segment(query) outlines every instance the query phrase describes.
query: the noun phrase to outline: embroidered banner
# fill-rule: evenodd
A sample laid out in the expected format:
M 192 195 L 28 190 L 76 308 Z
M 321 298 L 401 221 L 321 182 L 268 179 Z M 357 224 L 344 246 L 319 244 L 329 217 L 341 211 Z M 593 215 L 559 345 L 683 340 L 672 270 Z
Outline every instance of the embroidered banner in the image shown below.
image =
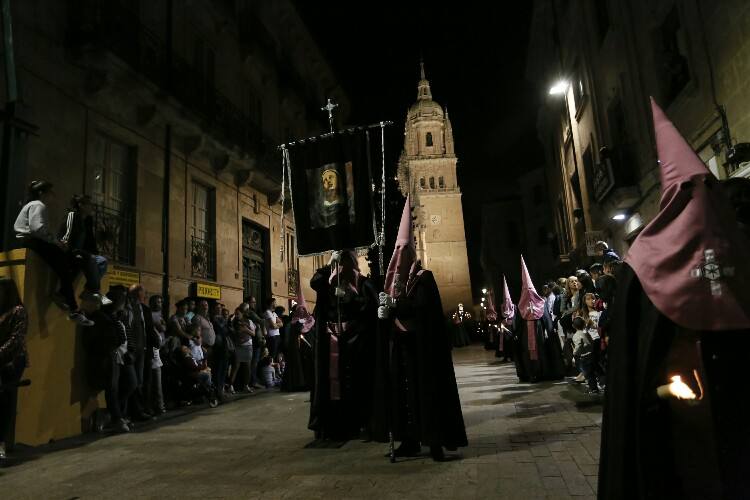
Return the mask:
M 374 243 L 373 220 L 372 187 L 366 132 L 361 130 L 343 132 L 296 144 L 289 149 L 291 173 L 291 188 L 298 252 L 301 256 L 317 254 L 332 250 L 353 249 L 367 247 Z

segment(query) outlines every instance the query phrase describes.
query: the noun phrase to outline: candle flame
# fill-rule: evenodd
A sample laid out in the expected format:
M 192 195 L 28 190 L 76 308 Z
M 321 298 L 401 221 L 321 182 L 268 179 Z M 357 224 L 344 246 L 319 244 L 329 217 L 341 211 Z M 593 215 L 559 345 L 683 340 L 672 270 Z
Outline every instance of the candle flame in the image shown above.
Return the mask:
M 678 399 L 696 399 L 696 395 L 690 387 L 682 381 L 680 375 L 676 375 L 671 377 L 672 382 L 669 386 L 669 390 L 670 394 Z

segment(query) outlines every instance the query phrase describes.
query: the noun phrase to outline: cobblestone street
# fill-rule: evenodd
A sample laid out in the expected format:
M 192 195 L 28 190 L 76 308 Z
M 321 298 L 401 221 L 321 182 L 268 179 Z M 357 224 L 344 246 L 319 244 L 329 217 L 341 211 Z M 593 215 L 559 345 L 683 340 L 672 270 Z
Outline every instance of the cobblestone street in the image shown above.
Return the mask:
M 0 470 L 0 486 L 3 498 L 69 499 L 76 498 L 377 498 L 555 498 L 594 498 L 596 488 L 601 406 L 592 404 L 579 388 L 564 382 L 533 385 L 518 384 L 513 364 L 499 364 L 491 353 L 476 346 L 453 351 L 469 443 L 458 459 L 436 464 L 427 456 L 390 464 L 385 456 L 387 445 L 354 441 L 338 449 L 305 449 L 313 436 L 306 428 L 308 412 L 307 393 L 263 393 L 219 407 L 165 420 L 142 431 L 85 442 L 65 449 L 35 454 L 15 466 Z

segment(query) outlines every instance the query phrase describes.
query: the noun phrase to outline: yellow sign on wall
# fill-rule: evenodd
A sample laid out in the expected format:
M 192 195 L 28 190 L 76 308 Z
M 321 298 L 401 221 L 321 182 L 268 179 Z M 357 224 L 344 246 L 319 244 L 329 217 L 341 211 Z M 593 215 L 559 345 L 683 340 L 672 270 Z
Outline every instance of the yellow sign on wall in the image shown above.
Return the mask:
M 113 268 L 107 273 L 110 286 L 121 285 L 129 288 L 132 285 L 140 283 L 140 273 L 117 268 Z
M 221 287 L 213 285 L 202 283 L 196 283 L 196 295 L 198 298 L 202 298 L 220 300 L 221 298 Z

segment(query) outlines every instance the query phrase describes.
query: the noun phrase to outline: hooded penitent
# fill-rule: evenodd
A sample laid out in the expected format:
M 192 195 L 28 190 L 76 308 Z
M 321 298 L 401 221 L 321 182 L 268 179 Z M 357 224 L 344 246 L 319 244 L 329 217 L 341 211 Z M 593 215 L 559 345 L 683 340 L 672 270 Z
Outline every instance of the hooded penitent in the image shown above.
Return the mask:
M 412 281 L 417 259 L 416 252 L 413 242 L 412 222 L 410 201 L 409 196 L 407 196 L 400 223 L 394 251 L 387 270 L 384 287 L 385 292 L 395 299 L 405 292 L 410 281 Z
M 504 275 L 503 279 L 504 285 L 504 297 L 501 311 L 504 322 L 509 327 L 512 322 L 515 315 L 515 306 L 512 301 L 508 287 L 507 280 Z
M 308 333 L 315 323 L 315 320 L 308 310 L 306 302 L 298 279 L 297 288 L 297 307 L 292 315 L 291 322 L 294 323 L 298 322 L 302 324 L 301 333 Z
M 532 360 L 538 360 L 538 355 L 534 321 L 540 319 L 544 313 L 544 299 L 538 295 L 529 275 L 525 262 L 521 255 L 522 290 L 518 306 L 521 317 L 526 321 L 528 333 L 528 342 L 529 358 Z
M 662 185 L 660 212 L 639 235 L 633 244 L 626 259 L 636 274 L 646 294 L 657 309 L 676 324 L 694 330 L 729 330 L 750 328 L 750 268 L 747 264 L 747 257 L 750 253 L 750 241 L 737 229 L 736 216 L 721 186 L 652 98 L 652 108 Z
M 493 322 L 497 320 L 497 314 L 495 306 L 494 295 L 494 291 L 489 289 L 488 293 L 486 314 L 487 320 Z

